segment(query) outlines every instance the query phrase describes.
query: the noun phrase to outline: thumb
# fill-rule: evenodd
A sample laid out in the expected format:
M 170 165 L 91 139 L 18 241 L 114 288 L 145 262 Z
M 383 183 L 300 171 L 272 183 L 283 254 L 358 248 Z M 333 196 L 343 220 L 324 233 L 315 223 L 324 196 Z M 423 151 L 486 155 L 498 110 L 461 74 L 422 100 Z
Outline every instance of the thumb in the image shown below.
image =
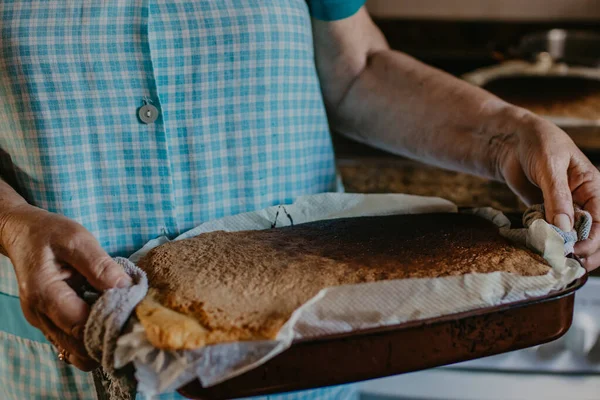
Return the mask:
M 568 232 L 573 229 L 574 212 L 572 196 L 565 170 L 565 174 L 551 174 L 549 179 L 543 181 L 541 185 L 544 201 L 545 214 L 547 222 L 556 226 L 563 231 Z
M 91 285 L 97 290 L 101 291 L 116 287 L 120 288 L 130 286 L 132 283 L 131 279 L 121 266 L 116 262 L 102 249 L 97 241 L 90 235 L 89 239 L 84 241 L 80 241 L 78 248 L 74 249 L 64 257 L 60 257 L 62 261 L 67 263 L 84 276 Z

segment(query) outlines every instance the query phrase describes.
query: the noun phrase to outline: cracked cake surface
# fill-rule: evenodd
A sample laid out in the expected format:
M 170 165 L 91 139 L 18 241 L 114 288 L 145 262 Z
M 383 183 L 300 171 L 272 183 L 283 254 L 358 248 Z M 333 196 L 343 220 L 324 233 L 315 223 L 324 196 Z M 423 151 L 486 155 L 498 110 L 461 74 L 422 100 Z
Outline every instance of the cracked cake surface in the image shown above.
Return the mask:
M 152 250 L 137 263 L 148 274 L 150 289 L 147 296 L 136 308 L 136 313 L 146 331 L 149 340 L 156 347 L 169 350 L 198 348 L 210 344 L 244 340 L 273 339 L 294 311 L 325 287 L 395 279 L 424 278 L 502 271 L 525 276 L 545 275 L 550 268 L 542 257 L 503 238 L 494 224 L 477 216 L 465 214 L 423 214 L 335 219 L 264 230 L 229 232 L 220 231 L 205 233 L 193 238 L 166 243 Z

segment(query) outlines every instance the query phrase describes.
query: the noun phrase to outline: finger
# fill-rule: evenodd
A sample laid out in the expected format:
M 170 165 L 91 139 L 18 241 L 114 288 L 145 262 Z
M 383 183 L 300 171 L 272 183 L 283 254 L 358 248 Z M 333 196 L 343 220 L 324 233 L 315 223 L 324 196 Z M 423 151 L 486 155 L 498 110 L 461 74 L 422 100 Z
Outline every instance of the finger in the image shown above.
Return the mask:
M 597 223 L 592 226 L 590 236 L 587 240 L 581 241 L 576 243 L 574 247 L 574 253 L 581 258 L 585 258 L 590 256 L 598 251 L 600 242 L 598 239 L 600 235 L 600 228 Z
M 116 287 L 126 287 L 131 285 L 131 279 L 121 266 L 117 263 L 103 250 L 95 239 L 91 234 L 84 234 L 71 241 L 63 248 L 57 249 L 57 256 L 63 261 L 70 265 L 85 277 L 94 288 L 101 291 Z
M 70 277 L 69 277 L 64 280 L 70 288 L 71 287 L 75 291 L 80 298 L 83 298 L 86 288 L 87 284 L 87 280 L 79 272 L 72 269 L 72 267 L 64 267 L 70 269 L 73 271 Z
M 42 300 L 40 304 L 42 311 L 52 322 L 56 326 L 66 334 L 80 340 L 83 339 L 83 330 L 89 314 L 89 307 L 65 281 L 59 280 L 47 283 L 44 289 Z
M 586 257 L 596 252 L 600 247 L 600 190 L 599 177 L 597 173 L 591 173 L 589 174 L 579 174 L 580 178 L 578 184 L 573 191 L 573 200 L 591 215 L 592 219 L 592 228 L 588 239 L 584 241 L 580 242 L 575 245 L 575 254 L 581 257 Z
M 57 327 L 47 318 L 41 317 L 44 332 L 50 342 L 54 344 L 58 351 L 65 349 L 68 355 L 68 361 L 78 368 L 84 371 L 90 371 L 97 367 L 98 363 L 91 359 L 88 354 L 82 341 L 76 339 L 66 334 Z
M 39 330 L 41 330 L 42 325 L 39 320 L 39 316 L 35 309 L 35 307 L 23 297 L 19 297 L 23 314 L 28 323 Z
M 600 265 L 600 252 L 597 252 L 592 254 L 585 258 L 582 258 L 581 261 L 586 270 L 591 271 L 599 267 Z
M 509 185 L 510 189 L 522 200 L 525 205 L 530 206 L 534 204 L 541 204 L 543 201 L 543 196 L 542 191 L 538 187 L 534 185 L 523 175 L 524 179 Z
M 88 372 L 92 371 L 98 367 L 100 364 L 88 357 L 82 358 L 74 354 L 68 353 L 66 355 L 66 361 L 81 370 L 81 371 Z
M 573 230 L 573 218 L 574 212 L 571 191 L 569 185 L 566 171 L 558 172 L 550 172 L 547 178 L 542 180 L 540 184 L 543 194 L 546 218 L 547 222 L 556 226 L 562 230 L 567 232 Z
M 594 197 L 587 201 L 588 202 L 583 201 L 584 207 L 582 208 L 591 214 L 592 218 L 592 227 L 588 239 L 575 244 L 574 252 L 580 257 L 587 257 L 597 252 L 600 248 L 600 198 Z M 579 204 L 576 191 L 574 197 Z
M 533 184 L 524 172 L 519 162 L 515 162 L 512 167 L 508 168 L 505 172 L 505 182 L 514 193 L 528 206 L 535 204 L 539 204 L 543 202 L 543 197 L 540 188 Z

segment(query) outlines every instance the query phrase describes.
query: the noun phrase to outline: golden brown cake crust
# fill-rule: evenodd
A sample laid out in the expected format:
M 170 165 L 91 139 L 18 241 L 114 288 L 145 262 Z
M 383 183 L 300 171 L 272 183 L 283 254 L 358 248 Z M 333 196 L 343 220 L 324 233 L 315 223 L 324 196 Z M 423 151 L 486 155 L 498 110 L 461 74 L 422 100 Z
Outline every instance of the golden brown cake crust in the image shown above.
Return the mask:
M 272 339 L 294 311 L 325 287 L 383 280 L 432 277 L 501 271 L 530 276 L 546 274 L 550 269 L 541 257 L 511 243 L 499 235 L 497 228 L 490 222 L 474 215 L 456 214 L 429 214 L 352 218 L 322 221 L 281 228 L 255 231 L 227 232 L 220 231 L 202 234 L 194 238 L 168 243 L 153 249 L 138 264 L 147 273 L 152 291 L 137 308 L 137 316 L 146 329 L 153 346 L 165 349 L 189 349 L 215 343 L 241 340 Z

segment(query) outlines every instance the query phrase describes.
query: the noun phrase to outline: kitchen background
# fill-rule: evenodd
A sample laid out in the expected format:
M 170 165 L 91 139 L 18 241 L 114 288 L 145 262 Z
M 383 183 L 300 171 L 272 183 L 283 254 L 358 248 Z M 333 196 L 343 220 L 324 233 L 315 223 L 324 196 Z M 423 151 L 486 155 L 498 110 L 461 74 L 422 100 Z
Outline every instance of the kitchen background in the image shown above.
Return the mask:
M 504 98 L 538 112 L 561 126 L 596 164 L 600 167 L 600 0 L 368 0 L 367 7 L 392 47 L 471 82 L 483 86 Z M 555 342 L 533 348 L 442 368 L 371 381 L 362 384 L 362 398 L 370 400 L 391 398 L 406 399 L 600 399 L 600 273 L 596 273 L 577 294 L 574 323 L 567 335 Z M 334 135 L 338 163 L 347 191 L 372 193 L 397 192 L 448 198 L 461 206 L 491 206 L 509 213 L 520 213 L 524 207 L 505 185 L 468 175 L 445 171 L 365 147 Z

